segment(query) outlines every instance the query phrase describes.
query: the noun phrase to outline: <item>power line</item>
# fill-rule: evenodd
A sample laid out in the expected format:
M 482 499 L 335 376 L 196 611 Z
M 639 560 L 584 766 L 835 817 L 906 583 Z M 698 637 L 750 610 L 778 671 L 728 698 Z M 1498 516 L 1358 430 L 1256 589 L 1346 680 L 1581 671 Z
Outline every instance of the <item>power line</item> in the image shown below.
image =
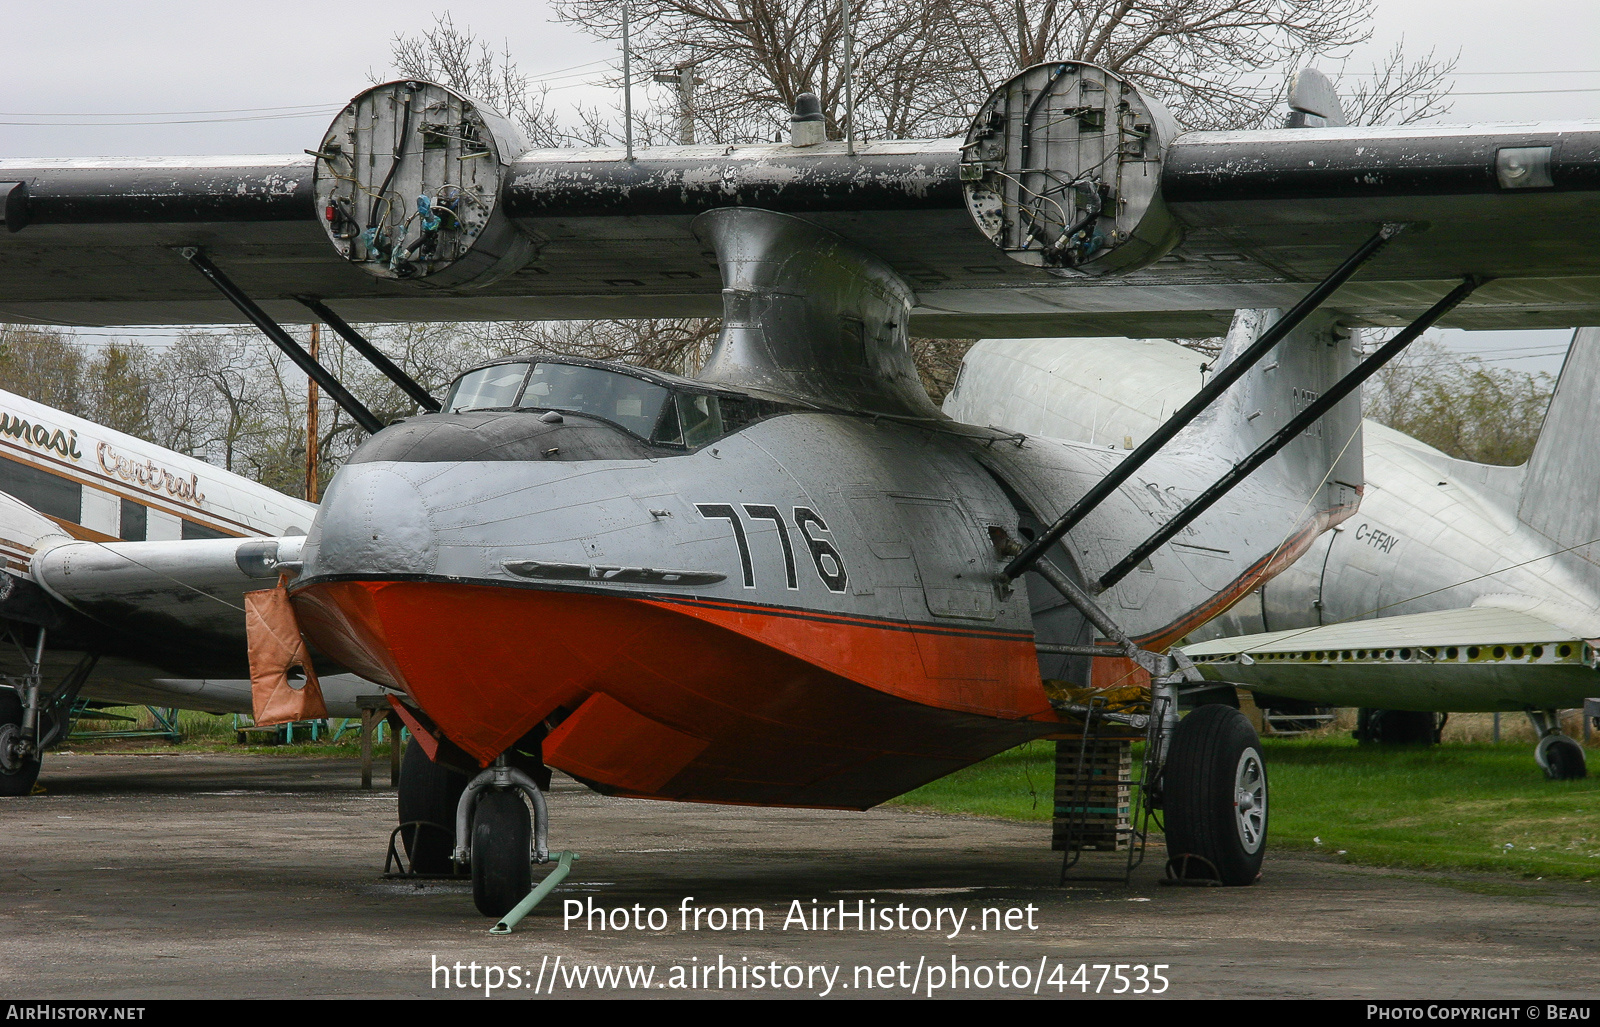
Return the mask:
M 1480 71 L 1450 72 L 1451 77 L 1485 76 L 1564 75 L 1600 74 L 1600 69 L 1584 69 L 1580 70 L 1541 70 L 1519 71 Z M 1338 72 L 1336 77 L 1382 77 L 1382 73 L 1374 72 Z
M 1479 92 L 1452 92 L 1445 95 L 1449 96 L 1502 96 L 1600 92 L 1600 87 L 1586 87 L 1580 88 L 1517 90 L 1483 91 Z
M 46 113 L 11 112 L 0 112 L 0 117 L 144 117 L 241 113 L 259 113 L 277 111 L 291 111 L 311 109 L 325 110 L 329 105 L 325 102 L 317 104 L 288 105 L 269 107 L 234 109 L 122 112 L 86 112 L 80 113 L 68 112 Z
M 224 118 L 200 118 L 173 120 L 95 122 L 80 121 L 66 122 L 22 121 L 0 121 L 0 125 L 19 127 L 114 127 L 156 125 L 170 125 L 251 122 L 313 118 L 327 118 L 341 107 L 326 107 L 320 110 L 305 113 Z

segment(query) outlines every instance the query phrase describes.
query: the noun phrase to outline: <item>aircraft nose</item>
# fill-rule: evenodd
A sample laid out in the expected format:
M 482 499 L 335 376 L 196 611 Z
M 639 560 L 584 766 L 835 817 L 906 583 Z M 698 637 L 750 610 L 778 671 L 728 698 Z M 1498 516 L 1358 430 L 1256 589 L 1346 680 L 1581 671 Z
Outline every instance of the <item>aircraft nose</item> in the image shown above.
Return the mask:
M 422 494 L 410 478 L 390 464 L 356 464 L 343 467 L 325 496 L 308 540 L 304 574 L 309 577 L 331 574 L 426 574 L 434 572 L 438 554 L 437 534 Z

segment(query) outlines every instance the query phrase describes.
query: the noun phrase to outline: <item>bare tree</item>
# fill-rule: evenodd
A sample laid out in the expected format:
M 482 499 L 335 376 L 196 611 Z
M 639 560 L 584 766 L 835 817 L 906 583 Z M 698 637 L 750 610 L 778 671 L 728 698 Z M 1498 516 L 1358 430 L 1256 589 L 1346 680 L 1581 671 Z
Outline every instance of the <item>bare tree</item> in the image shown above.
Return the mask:
M 549 108 L 546 89 L 536 89 L 511 54 L 507 43 L 497 51 L 485 40 L 474 35 L 470 27 L 457 29 L 449 12 L 436 15 L 433 27 L 414 37 L 398 32 L 391 41 L 391 64 L 401 76 L 439 82 L 484 103 L 517 122 L 535 147 L 569 146 L 573 140 Z M 374 82 L 383 80 L 375 75 L 368 75 Z
M 1347 120 L 1355 125 L 1409 124 L 1448 113 L 1451 108 L 1448 98 L 1451 88 L 1451 78 L 1459 61 L 1459 54 L 1446 58 L 1436 57 L 1433 49 L 1420 58 L 1407 57 L 1402 39 L 1378 62 L 1373 63 L 1369 80 L 1358 79 L 1352 83 L 1341 75 L 1341 98 Z
M 59 329 L 21 325 L 0 325 L 0 382 L 6 390 L 66 412 L 82 416 L 87 412 L 82 386 L 86 362 L 83 352 L 72 338 Z
M 119 341 L 113 341 L 94 354 L 85 368 L 84 399 L 87 410 L 91 411 L 91 419 L 107 427 L 137 436 L 147 435 L 150 424 L 150 408 L 156 369 L 152 364 L 146 352 Z
M 933 0 L 920 4 L 859 0 L 852 4 L 857 134 L 894 137 L 944 135 L 963 130 L 970 107 L 1018 69 L 1052 58 L 1091 61 L 1128 76 L 1168 104 L 1184 123 L 1196 128 L 1250 128 L 1270 124 L 1277 116 L 1287 74 L 1316 60 L 1338 61 L 1370 38 L 1374 0 Z M 673 69 L 691 63 L 706 82 L 697 95 L 694 116 L 716 142 L 756 141 L 782 130 L 795 96 L 803 90 L 819 94 L 832 136 L 838 139 L 844 118 L 842 0 L 638 0 L 633 4 L 634 50 L 648 66 Z M 1355 109 L 1364 120 L 1412 120 L 1440 112 L 1445 80 L 1455 64 L 1433 58 L 1407 59 L 1399 47 L 1375 69 L 1376 81 L 1357 87 Z M 620 36 L 620 6 L 612 0 L 561 0 L 557 16 L 606 39 Z
M 481 333 L 481 350 L 575 355 L 622 362 L 687 375 L 695 375 L 706 360 L 720 328 L 716 319 L 690 318 L 660 318 L 656 319 L 547 322 L 505 322 L 472 326 L 469 330 Z
M 984 89 L 991 89 L 1016 70 L 1049 59 L 1075 59 L 1095 63 L 1126 76 L 1163 101 L 1184 124 L 1196 128 L 1251 128 L 1269 124 L 1283 98 L 1283 83 L 1289 73 L 1317 58 L 1339 58 L 1370 37 L 1374 0 L 961 0 L 951 8 L 960 20 L 949 29 L 960 37 Z
M 705 83 L 697 89 L 693 115 L 702 140 L 716 142 L 760 141 L 787 130 L 788 115 L 799 92 L 818 94 L 831 138 L 841 138 L 845 113 L 843 8 L 837 0 L 636 0 L 631 7 L 633 52 L 644 67 L 662 69 L 692 66 Z M 953 131 L 962 119 L 964 100 L 959 93 L 972 71 L 945 28 L 947 0 L 929 0 L 914 4 L 861 0 L 851 4 L 857 135 L 899 137 Z M 621 38 L 621 5 L 609 0 L 563 0 L 555 6 L 558 17 L 605 39 Z M 676 118 L 676 104 L 666 104 L 659 118 Z
M 1538 437 L 1555 384 L 1553 377 L 1543 372 L 1530 373 L 1489 365 L 1477 357 L 1457 355 L 1431 339 L 1422 339 L 1378 372 L 1364 396 L 1365 415 L 1453 456 L 1482 463 L 1514 465 L 1526 462 Z

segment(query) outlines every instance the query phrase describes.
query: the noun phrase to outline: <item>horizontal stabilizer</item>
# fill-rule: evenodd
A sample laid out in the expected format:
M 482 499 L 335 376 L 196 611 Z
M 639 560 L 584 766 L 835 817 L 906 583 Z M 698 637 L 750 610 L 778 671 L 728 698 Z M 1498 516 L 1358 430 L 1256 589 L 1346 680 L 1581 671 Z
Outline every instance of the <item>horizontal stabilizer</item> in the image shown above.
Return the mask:
M 1545 709 L 1577 707 L 1600 684 L 1595 671 L 1600 654 L 1581 634 L 1541 616 L 1499 605 L 1480 604 L 1472 607 L 1219 639 L 1183 647 L 1205 678 L 1326 705 L 1448 711 Z

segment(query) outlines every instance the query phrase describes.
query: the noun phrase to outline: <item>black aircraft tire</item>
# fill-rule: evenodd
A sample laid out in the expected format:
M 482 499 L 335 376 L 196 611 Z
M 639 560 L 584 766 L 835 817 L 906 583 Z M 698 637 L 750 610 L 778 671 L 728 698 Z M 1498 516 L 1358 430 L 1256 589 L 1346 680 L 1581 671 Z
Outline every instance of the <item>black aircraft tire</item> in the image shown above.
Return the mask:
M 1545 745 L 1545 773 L 1550 780 L 1573 780 L 1585 778 L 1587 774 L 1585 753 L 1581 745 L 1575 741 L 1565 736 L 1555 736 Z
M 19 797 L 31 795 L 41 768 L 41 761 L 37 757 L 23 762 L 20 768 L 9 774 L 0 768 L 0 797 Z M 22 720 L 22 706 L 20 698 L 11 689 L 0 687 L 0 733 L 13 737 Z
M 433 762 L 414 738 L 408 744 L 403 754 L 397 804 L 400 824 L 421 821 L 439 825 L 443 832 L 426 829 L 407 828 L 401 831 L 402 841 L 413 872 L 421 874 L 450 874 L 453 869 L 450 857 L 455 844 L 455 818 L 460 797 L 468 782 L 467 776 Z
M 1238 711 L 1219 704 L 1198 707 L 1178 723 L 1163 772 L 1165 833 L 1169 857 L 1200 856 L 1214 868 L 1222 885 L 1251 885 L 1259 878 L 1266 845 L 1267 817 L 1267 779 L 1258 736 L 1246 718 Z M 1251 799 L 1251 805 L 1241 809 L 1241 783 Z M 1190 876 L 1198 876 L 1198 869 L 1190 869 Z
M 480 914 L 499 919 L 528 894 L 532 887 L 531 854 L 532 823 L 529 811 L 518 791 L 486 789 L 479 795 L 472 827 L 472 850 L 471 871 L 474 903 Z
M 1437 740 L 1438 716 L 1430 711 L 1413 711 L 1386 709 L 1371 709 L 1366 711 L 1366 736 L 1363 740 L 1386 746 L 1405 745 L 1433 745 Z

